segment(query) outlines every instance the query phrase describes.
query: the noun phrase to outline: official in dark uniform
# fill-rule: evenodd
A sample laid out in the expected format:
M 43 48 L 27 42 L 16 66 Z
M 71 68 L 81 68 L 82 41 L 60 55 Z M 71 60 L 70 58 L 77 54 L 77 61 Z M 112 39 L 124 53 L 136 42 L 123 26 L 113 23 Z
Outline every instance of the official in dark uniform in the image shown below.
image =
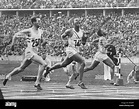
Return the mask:
M 111 44 L 110 44 L 106 46 L 107 50 L 107 54 L 117 67 L 118 64 L 118 59 L 114 56 L 116 56 L 116 50 L 115 46 L 114 46 Z
M 116 56 L 116 49 L 114 45 L 110 44 L 109 44 L 106 46 L 107 50 L 107 54 L 113 62 L 115 65 L 116 66 L 118 66 L 118 59 L 114 56 Z M 111 80 L 110 67 L 109 67 L 106 65 L 104 65 L 104 80 Z M 116 72 L 116 67 L 115 70 Z

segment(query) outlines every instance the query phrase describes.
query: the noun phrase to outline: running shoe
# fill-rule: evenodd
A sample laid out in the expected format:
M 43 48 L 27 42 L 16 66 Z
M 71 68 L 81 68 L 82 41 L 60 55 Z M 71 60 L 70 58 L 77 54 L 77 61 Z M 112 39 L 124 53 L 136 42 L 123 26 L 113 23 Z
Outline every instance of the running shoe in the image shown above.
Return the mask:
M 83 89 L 87 89 L 87 88 L 83 82 L 79 82 L 78 85 L 79 86 Z
M 5 86 L 8 80 L 9 79 L 4 79 L 3 84 Z
M 71 85 L 66 85 L 66 88 L 73 89 L 75 88 Z
M 33 86 L 37 88 L 37 90 L 42 90 L 41 86 L 40 85 L 39 83 L 38 85 L 35 85 Z

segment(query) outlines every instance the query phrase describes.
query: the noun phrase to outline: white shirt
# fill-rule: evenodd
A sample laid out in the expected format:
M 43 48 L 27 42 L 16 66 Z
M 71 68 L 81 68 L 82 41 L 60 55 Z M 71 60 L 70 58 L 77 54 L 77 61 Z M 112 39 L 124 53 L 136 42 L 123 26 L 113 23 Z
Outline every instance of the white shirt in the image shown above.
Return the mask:
M 80 28 L 79 32 L 76 32 L 74 28 L 72 28 L 73 35 L 71 36 L 73 37 L 69 37 L 68 40 L 68 47 L 73 47 L 71 48 L 78 49 L 79 47 L 77 45 L 78 42 L 81 41 L 81 37 L 83 36 L 83 32 Z
M 99 37 L 98 50 L 98 51 L 105 54 L 106 52 L 107 54 L 107 51 L 105 47 L 107 42 L 105 38 L 101 37 L 100 39 Z
M 41 40 L 41 36 L 43 32 L 41 29 L 38 29 L 38 31 L 35 31 L 31 28 L 29 28 L 28 31 L 29 31 L 29 35 L 26 35 L 27 47 L 28 48 L 32 48 L 36 47 L 36 46 L 39 41 L 40 38 Z

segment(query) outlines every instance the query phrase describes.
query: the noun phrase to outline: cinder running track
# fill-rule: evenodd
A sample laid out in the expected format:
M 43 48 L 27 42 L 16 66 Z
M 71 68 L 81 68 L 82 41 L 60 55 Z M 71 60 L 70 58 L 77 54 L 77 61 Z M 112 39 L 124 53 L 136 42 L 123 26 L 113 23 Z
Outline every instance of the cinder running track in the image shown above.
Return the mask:
M 125 100 L 130 99 L 130 100 L 134 99 L 139 99 L 139 89 L 138 84 L 134 85 L 121 86 L 103 85 L 87 85 L 87 88 L 89 89 L 82 89 L 75 84 L 73 84 L 75 88 L 76 89 L 69 89 L 65 88 L 65 84 L 61 83 L 55 83 L 43 82 L 42 85 L 43 90 L 41 91 L 37 91 L 36 88 L 33 87 L 34 83 L 35 82 L 33 82 L 9 81 L 6 86 L 3 86 L 1 83 L 3 82 L 0 82 L 0 86 L 4 97 L 4 99 L 99 99 L 97 100 L 104 99 L 121 99 Z

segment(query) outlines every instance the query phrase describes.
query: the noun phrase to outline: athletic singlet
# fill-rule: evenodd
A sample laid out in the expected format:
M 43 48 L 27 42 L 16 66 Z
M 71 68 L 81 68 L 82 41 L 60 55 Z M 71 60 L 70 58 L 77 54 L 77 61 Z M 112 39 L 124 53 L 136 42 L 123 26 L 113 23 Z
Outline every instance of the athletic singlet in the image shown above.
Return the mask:
M 81 39 L 81 38 L 83 35 L 83 33 L 81 29 L 80 28 L 79 32 L 76 32 L 74 28 L 72 28 L 72 30 L 73 34 L 71 38 L 70 36 L 68 39 L 68 47 L 71 47 L 75 49 L 78 49 L 79 45 L 77 44 L 80 43 Z
M 107 51 L 105 47 L 107 42 L 105 38 L 101 37 L 100 39 L 99 37 L 98 47 L 98 51 L 105 54 L 106 52 L 107 54 Z
M 40 29 L 39 28 L 37 33 L 34 32 L 32 28 L 29 29 L 30 34 L 26 36 L 27 48 L 28 48 L 32 49 L 37 47 L 40 39 L 41 39 L 42 30 Z

